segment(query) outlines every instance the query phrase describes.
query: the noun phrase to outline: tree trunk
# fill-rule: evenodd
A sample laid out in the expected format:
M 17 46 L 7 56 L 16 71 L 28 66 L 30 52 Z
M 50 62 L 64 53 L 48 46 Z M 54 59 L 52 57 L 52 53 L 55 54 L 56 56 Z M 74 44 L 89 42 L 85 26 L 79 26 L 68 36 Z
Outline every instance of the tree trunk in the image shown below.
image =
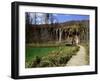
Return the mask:
M 60 28 L 59 30 L 59 43 L 61 42 L 62 36 L 62 32 Z

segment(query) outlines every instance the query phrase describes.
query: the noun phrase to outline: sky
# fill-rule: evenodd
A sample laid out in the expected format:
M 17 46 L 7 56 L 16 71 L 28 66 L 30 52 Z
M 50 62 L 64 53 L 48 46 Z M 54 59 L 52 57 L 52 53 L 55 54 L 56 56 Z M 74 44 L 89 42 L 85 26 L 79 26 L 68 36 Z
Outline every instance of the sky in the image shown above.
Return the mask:
M 89 16 L 87 15 L 81 15 L 69 14 L 57 14 L 56 17 L 57 18 L 59 22 L 65 22 L 70 21 L 83 20 L 89 20 Z
M 64 22 L 71 21 L 84 20 L 89 20 L 89 15 L 85 15 L 75 14 L 53 14 L 54 22 L 54 23 L 57 22 L 61 23 Z M 45 17 L 44 17 L 46 13 L 38 13 L 30 12 L 29 15 L 30 13 L 30 17 L 33 21 L 32 25 L 33 23 L 34 25 L 34 16 L 36 13 L 37 19 L 36 17 L 37 24 L 45 24 Z M 49 22 L 50 24 L 50 21 Z

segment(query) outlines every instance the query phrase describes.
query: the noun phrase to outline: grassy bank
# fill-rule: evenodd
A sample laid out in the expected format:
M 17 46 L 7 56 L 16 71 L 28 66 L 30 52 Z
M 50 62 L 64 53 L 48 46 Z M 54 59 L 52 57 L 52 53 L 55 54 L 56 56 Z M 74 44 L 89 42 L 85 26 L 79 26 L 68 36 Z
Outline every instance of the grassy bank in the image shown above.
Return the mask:
M 76 53 L 79 49 L 79 47 L 77 46 L 59 46 L 51 47 L 53 46 L 47 47 L 32 47 L 26 46 L 26 55 L 25 62 L 26 60 L 25 64 L 26 62 L 25 66 L 26 68 L 39 67 L 50 67 L 61 66 L 65 66 L 66 64 L 72 56 L 76 54 Z

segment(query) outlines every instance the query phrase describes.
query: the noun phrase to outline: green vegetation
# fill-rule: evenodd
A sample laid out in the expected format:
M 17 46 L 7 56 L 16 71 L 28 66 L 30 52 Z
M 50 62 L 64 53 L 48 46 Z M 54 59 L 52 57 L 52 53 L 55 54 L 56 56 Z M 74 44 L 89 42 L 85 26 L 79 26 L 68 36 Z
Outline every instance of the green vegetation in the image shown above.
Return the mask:
M 39 67 L 52 67 L 61 66 L 65 66 L 66 64 L 72 56 L 76 54 L 76 53 L 79 49 L 79 47 L 77 46 L 61 46 L 57 47 L 59 46 L 51 47 L 52 46 L 48 47 L 35 47 L 37 48 L 31 47 L 26 47 L 26 62 L 25 66 L 26 68 Z
M 46 55 L 50 52 L 54 50 L 57 50 L 59 48 L 55 47 L 26 47 L 26 61 L 30 61 L 33 57 L 37 56 L 41 57 Z

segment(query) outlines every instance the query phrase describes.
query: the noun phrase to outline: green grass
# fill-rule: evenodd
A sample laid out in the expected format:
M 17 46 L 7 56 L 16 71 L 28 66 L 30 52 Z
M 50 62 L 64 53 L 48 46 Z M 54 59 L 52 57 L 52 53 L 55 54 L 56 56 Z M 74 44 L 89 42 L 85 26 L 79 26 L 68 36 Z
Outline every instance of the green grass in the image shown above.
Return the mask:
M 30 61 L 32 59 L 36 56 L 39 56 L 40 57 L 48 55 L 51 51 L 56 50 L 59 48 L 57 47 L 26 47 L 26 61 Z
M 65 66 L 67 62 L 72 56 L 73 54 L 74 56 L 79 49 L 79 47 L 77 46 L 68 46 L 62 45 L 64 46 L 56 46 L 54 47 L 50 46 L 46 47 L 42 46 L 43 47 L 38 47 L 26 46 L 26 60 L 25 58 L 26 62 L 25 66 L 26 68 L 37 67 L 48 67 L 61 66 Z

